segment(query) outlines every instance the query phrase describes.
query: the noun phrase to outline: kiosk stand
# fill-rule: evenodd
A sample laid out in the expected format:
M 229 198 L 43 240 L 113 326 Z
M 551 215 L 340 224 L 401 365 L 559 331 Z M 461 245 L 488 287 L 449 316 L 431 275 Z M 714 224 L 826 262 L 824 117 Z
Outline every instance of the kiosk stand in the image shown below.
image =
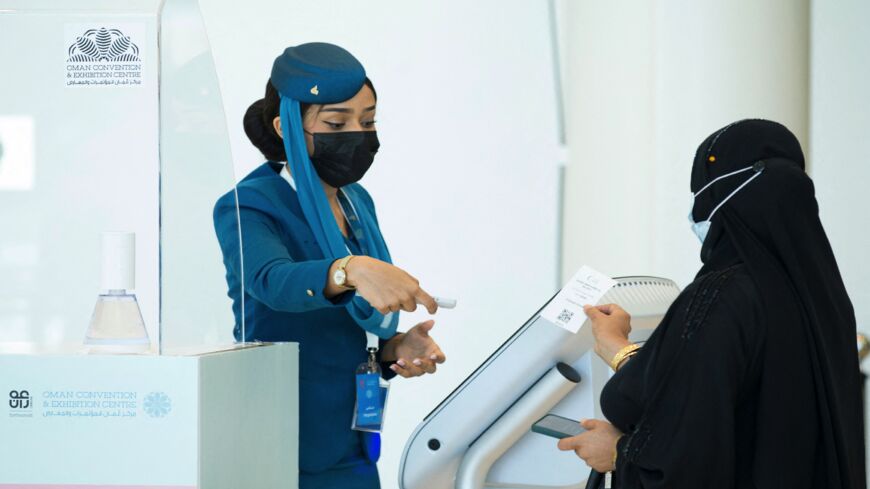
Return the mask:
M 602 417 L 598 401 L 602 387 L 610 377 L 609 367 L 593 355 L 594 342 L 588 321 L 574 334 L 542 318 L 539 311 L 431 413 L 420 424 L 406 445 L 399 474 L 399 486 L 404 489 L 561 488 L 583 488 L 589 471 L 574 453 L 557 451 L 555 439 L 530 432 L 532 424 L 549 412 L 573 419 Z M 647 339 L 680 291 L 671 280 L 651 277 L 623 277 L 602 299 L 601 303 L 618 303 L 632 315 L 631 341 L 642 342 Z
M 469 448 L 463 457 L 456 478 L 456 489 L 472 489 L 483 488 L 488 474 L 495 462 L 516 443 L 527 434 L 533 423 L 545 415 L 563 399 L 581 380 L 579 374 L 567 364 L 560 363 L 547 373 L 527 391 L 484 432 Z

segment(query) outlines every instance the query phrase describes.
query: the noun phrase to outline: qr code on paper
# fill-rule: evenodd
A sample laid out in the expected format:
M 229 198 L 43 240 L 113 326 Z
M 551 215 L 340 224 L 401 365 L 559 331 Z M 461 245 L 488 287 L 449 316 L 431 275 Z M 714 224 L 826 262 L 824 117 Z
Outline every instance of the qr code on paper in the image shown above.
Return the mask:
M 563 309 L 559 314 L 557 317 L 557 321 L 565 323 L 571 322 L 570 321 L 575 313 L 566 309 Z

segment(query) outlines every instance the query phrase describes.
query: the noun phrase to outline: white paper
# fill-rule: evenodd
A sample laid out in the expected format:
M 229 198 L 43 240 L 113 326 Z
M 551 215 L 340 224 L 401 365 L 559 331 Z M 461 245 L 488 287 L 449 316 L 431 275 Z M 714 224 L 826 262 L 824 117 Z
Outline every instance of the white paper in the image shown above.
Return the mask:
M 539 316 L 573 333 L 577 332 L 587 317 L 583 310 L 583 305 L 597 305 L 601 299 L 617 282 L 613 279 L 589 267 L 584 265 L 578 271 L 551 302 L 543 310 Z

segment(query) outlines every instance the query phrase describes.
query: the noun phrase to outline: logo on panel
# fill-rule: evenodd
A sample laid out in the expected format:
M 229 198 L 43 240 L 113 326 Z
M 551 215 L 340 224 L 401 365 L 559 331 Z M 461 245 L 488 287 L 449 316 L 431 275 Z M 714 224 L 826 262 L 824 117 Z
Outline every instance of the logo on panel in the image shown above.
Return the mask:
M 130 37 L 125 35 L 118 29 L 108 29 L 104 27 L 97 29 L 89 29 L 76 39 L 76 42 L 69 46 L 67 62 L 140 62 L 139 49 L 136 44 L 132 42 Z
M 33 417 L 33 405 L 32 398 L 28 390 L 11 390 L 8 394 L 9 417 Z
M 81 24 L 66 24 L 66 62 L 65 85 L 69 87 L 122 87 L 141 86 L 143 82 L 143 55 L 139 41 L 143 36 L 141 27 L 136 25 L 122 26 L 89 26 Z

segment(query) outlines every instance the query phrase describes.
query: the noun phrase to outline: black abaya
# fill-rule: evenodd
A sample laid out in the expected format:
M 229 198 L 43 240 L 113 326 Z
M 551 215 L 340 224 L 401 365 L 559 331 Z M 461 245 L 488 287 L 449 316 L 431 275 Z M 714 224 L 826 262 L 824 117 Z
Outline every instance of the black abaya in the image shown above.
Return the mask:
M 749 120 L 732 124 L 708 137 L 697 150 L 692 177 L 692 191 L 697 191 L 714 178 L 762 162 L 763 173 L 741 190 L 718 211 L 702 248 L 703 269 L 672 306 L 658 329 L 635 357 L 607 384 L 601 398 L 605 417 L 626 434 L 619 442 L 615 479 L 620 488 L 808 488 L 865 489 L 863 426 L 853 310 L 819 217 L 812 182 L 804 171 L 804 160 L 797 140 L 785 127 L 769 121 Z M 746 172 L 717 182 L 697 197 L 693 211 L 696 220 L 705 219 L 716 205 L 754 173 Z

